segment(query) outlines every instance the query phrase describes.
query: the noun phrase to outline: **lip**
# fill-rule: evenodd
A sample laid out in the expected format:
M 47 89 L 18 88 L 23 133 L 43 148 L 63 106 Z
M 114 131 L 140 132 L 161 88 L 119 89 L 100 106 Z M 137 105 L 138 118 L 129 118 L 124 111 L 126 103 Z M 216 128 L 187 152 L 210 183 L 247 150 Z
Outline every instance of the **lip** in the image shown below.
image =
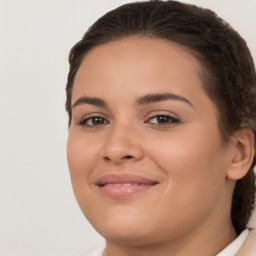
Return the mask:
M 124 173 L 120 174 L 110 174 L 102 176 L 97 180 L 95 184 L 96 184 L 101 192 L 102 193 L 107 196 L 114 198 L 125 198 L 147 191 L 156 186 L 159 182 L 139 175 L 128 173 Z

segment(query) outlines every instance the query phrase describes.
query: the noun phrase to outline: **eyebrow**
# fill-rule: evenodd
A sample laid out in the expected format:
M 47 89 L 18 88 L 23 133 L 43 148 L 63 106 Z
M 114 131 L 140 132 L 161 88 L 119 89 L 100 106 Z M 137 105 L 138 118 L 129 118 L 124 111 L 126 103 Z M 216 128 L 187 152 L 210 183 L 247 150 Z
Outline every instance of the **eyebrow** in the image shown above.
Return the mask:
M 175 94 L 169 93 L 162 93 L 160 94 L 150 94 L 140 97 L 136 100 L 136 104 L 140 105 L 144 105 L 148 104 L 155 103 L 167 100 L 174 100 L 181 101 L 190 105 L 193 107 L 193 105 L 190 101 L 183 97 Z
M 190 101 L 183 97 L 175 94 L 169 93 L 161 93 L 159 94 L 148 94 L 143 96 L 136 99 L 135 103 L 138 105 L 145 105 L 153 103 L 155 103 L 167 100 L 174 100 L 181 101 L 190 105 L 193 107 L 193 105 Z M 73 103 L 72 108 L 82 104 L 88 104 L 100 107 L 107 107 L 108 104 L 102 99 L 100 98 L 93 97 L 83 96 Z
M 76 101 L 73 103 L 72 108 L 73 108 L 79 105 L 84 104 L 88 104 L 97 106 L 102 107 L 106 107 L 107 105 L 107 103 L 103 100 L 99 98 L 83 96 L 84 97 L 81 97 Z

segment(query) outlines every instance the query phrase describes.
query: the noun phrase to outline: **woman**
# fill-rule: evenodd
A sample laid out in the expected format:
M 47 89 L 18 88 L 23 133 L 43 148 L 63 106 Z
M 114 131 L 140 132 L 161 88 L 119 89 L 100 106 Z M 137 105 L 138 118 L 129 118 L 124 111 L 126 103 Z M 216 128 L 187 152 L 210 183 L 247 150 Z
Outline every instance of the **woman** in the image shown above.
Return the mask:
M 173 1 L 152 1 L 124 5 L 106 14 L 98 20 L 72 49 L 70 55 L 70 71 L 68 76 L 66 109 L 69 115 L 69 133 L 67 153 L 72 183 L 77 200 L 83 213 L 93 226 L 106 240 L 106 244 L 84 255 L 124 256 L 135 255 L 176 255 L 180 256 L 189 255 L 256 255 L 255 235 L 253 230 L 248 229 L 247 224 L 253 210 L 255 193 L 254 155 L 256 124 L 256 81 L 253 61 L 245 42 L 231 27 L 209 10 Z

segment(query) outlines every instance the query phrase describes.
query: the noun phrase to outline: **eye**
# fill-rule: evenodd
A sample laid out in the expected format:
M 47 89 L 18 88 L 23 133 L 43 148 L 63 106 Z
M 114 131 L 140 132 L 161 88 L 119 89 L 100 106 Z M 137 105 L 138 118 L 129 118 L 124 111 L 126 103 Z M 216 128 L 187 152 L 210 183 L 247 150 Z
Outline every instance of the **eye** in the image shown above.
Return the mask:
M 169 125 L 171 124 L 180 122 L 179 119 L 173 117 L 169 115 L 156 115 L 152 117 L 147 120 L 146 123 L 154 124 L 162 126 L 165 125 Z
M 99 116 L 91 116 L 93 117 L 86 118 L 79 123 L 79 125 L 81 125 L 89 127 L 98 126 L 110 123 L 104 118 Z

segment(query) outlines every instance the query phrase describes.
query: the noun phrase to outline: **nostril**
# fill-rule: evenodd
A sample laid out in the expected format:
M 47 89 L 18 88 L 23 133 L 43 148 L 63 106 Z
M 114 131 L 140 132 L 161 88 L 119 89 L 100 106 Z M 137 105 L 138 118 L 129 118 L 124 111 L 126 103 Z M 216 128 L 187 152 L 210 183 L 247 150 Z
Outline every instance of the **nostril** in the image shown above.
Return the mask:
M 104 160 L 106 161 L 110 161 L 112 160 L 108 157 L 104 157 Z
M 134 158 L 132 156 L 128 155 L 129 156 L 124 156 L 123 159 L 129 159 Z
M 124 156 L 122 157 L 117 159 L 106 156 L 104 157 L 104 161 L 109 162 L 111 161 L 116 162 L 121 162 L 127 160 L 135 158 L 134 157 L 130 155 L 126 155 L 128 156 Z

